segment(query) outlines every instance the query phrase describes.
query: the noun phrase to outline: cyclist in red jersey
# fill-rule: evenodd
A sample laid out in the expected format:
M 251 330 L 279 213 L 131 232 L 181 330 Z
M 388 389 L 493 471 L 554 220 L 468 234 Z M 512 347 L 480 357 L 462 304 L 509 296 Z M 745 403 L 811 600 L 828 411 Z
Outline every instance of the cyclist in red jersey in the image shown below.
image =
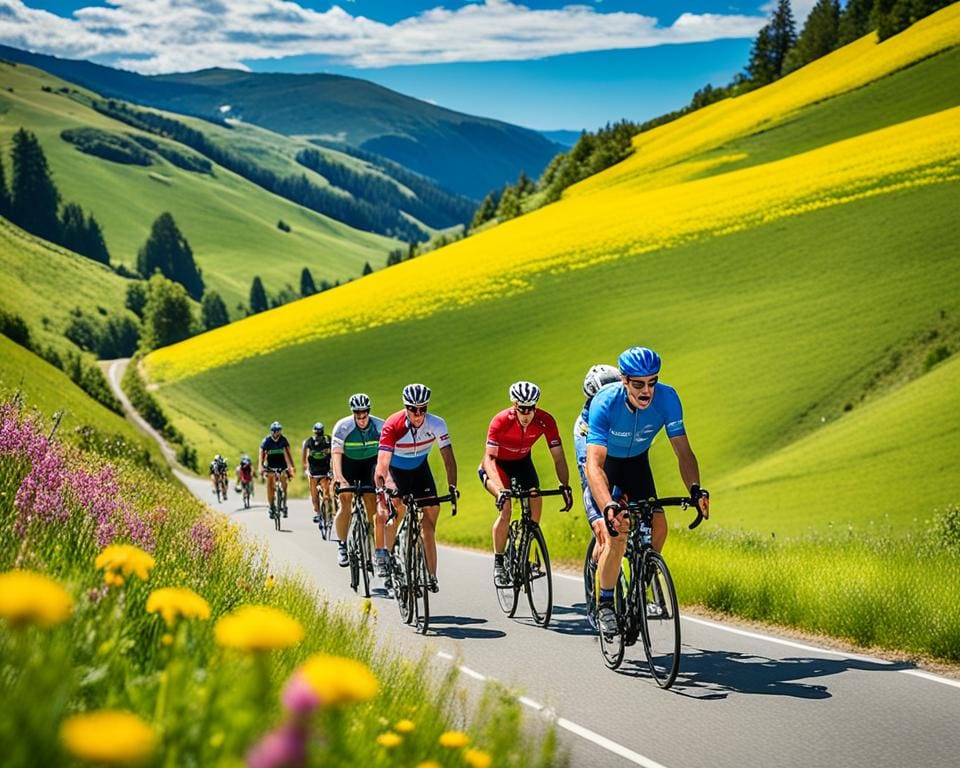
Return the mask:
M 564 492 L 564 511 L 568 511 L 574 502 L 569 484 L 569 474 L 556 421 L 549 413 L 536 407 L 541 393 L 538 385 L 521 380 L 510 387 L 509 393 L 513 406 L 497 414 L 492 420 L 489 427 L 484 458 L 478 472 L 485 488 L 494 496 L 498 515 L 492 529 L 494 552 L 495 583 L 506 586 L 510 581 L 504 566 L 504 555 L 513 505 L 507 491 L 514 477 L 522 489 L 539 488 L 539 479 L 530 454 L 532 446 L 543 435 L 554 460 L 557 477 Z M 542 507 L 542 498 L 533 497 L 529 499 L 532 519 L 539 524 Z

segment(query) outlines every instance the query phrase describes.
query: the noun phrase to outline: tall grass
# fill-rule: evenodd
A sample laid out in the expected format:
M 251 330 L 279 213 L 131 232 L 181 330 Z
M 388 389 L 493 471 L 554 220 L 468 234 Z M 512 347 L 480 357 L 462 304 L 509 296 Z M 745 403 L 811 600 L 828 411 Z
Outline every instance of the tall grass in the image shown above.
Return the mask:
M 518 704 L 492 688 L 476 710 L 461 704 L 455 670 L 436 681 L 425 655 L 418 663 L 392 656 L 376 643 L 377 615 L 369 601 L 359 606 L 329 605 L 299 578 L 273 575 L 265 549 L 250 545 L 224 516 L 211 513 L 183 490 L 123 459 L 108 461 L 69 447 L 48 436 L 48 426 L 13 400 L 0 404 L 0 574 L 11 570 L 44 573 L 65 589 L 73 604 L 72 615 L 57 626 L 43 627 L 17 617 L 15 601 L 42 602 L 40 594 L 3 595 L 0 601 L 0 741 L 6 766 L 70 765 L 77 748 L 61 740 L 63 723 L 72 715 L 86 711 L 119 710 L 137 715 L 158 743 L 145 764 L 170 766 L 253 765 L 408 765 L 431 759 L 442 765 L 550 765 L 560 762 L 552 736 L 533 736 L 522 725 Z M 304 629 L 278 642 L 275 650 L 241 650 L 225 647 L 216 622 L 240 607 L 257 604 L 281 610 Z M 369 667 L 379 684 L 376 695 L 352 693 L 356 704 L 338 706 L 332 695 L 304 706 L 298 667 L 316 651 L 333 656 L 322 663 L 343 669 L 338 685 L 357 685 L 350 659 Z M 159 587 L 189 588 L 209 604 L 210 619 L 181 618 L 170 624 L 146 610 L 149 596 Z M 113 568 L 104 574 L 93 565 L 98 553 L 117 541 L 135 544 L 147 578 Z M 115 748 L 120 739 L 116 732 L 90 735 L 96 748 Z M 444 747 L 439 737 L 448 731 L 470 746 Z M 257 635 L 277 628 L 257 625 L 246 630 Z M 295 748 L 303 752 L 302 760 L 282 751 Z

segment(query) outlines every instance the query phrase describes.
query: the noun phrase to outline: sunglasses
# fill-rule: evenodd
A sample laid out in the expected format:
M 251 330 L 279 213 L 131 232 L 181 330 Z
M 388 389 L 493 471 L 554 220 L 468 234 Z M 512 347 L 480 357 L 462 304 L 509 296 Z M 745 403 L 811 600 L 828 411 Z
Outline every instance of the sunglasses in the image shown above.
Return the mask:
M 370 412 L 369 410 L 362 410 L 358 411 L 354 411 L 354 414 L 356 418 L 365 417 L 369 416 Z
M 536 406 L 521 406 L 519 404 L 516 408 L 517 412 L 522 414 L 526 414 L 534 412 L 536 410 Z
M 418 407 L 412 406 L 406 406 L 406 410 L 410 413 L 414 415 L 419 415 L 426 414 L 428 409 L 427 406 Z

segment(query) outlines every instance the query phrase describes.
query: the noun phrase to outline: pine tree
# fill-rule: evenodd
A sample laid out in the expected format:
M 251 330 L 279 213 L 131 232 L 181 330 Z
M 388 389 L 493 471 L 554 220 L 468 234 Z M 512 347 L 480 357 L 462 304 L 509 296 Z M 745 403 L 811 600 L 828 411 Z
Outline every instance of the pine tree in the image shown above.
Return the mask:
M 201 321 L 205 330 L 209 330 L 226 325 L 230 322 L 225 304 L 219 294 L 215 291 L 210 291 L 204 295 L 201 307 Z
M 373 270 L 368 260 L 364 265 L 362 272 L 362 277 L 367 275 L 372 274 Z
M 204 290 L 204 284 L 201 273 L 196 266 L 191 248 L 177 226 L 171 214 L 166 212 L 158 217 L 153 224 L 147 241 L 138 254 L 138 270 L 142 276 L 149 278 L 157 270 L 166 277 L 183 285 L 193 299 L 199 300 Z
M 847 0 L 846 4 L 840 18 L 838 26 L 838 46 L 844 46 L 868 33 L 871 29 L 870 17 L 875 0 Z
M 60 195 L 52 179 L 44 153 L 35 135 L 21 128 L 13 136 L 10 217 L 17 225 L 38 236 L 55 242 L 59 241 L 59 226 L 58 211 Z
M 307 267 L 304 267 L 301 273 L 300 282 L 300 294 L 303 298 L 317 293 L 317 288 L 311 273 Z
M 782 77 L 784 73 L 784 65 L 787 55 L 796 43 L 797 39 L 795 24 L 789 0 L 780 0 L 769 25 L 772 51 L 772 61 L 775 73 L 775 79 Z
M 110 262 L 110 256 L 103 235 L 101 227 L 91 213 L 87 219 L 84 232 L 84 250 L 81 252 L 90 259 L 109 266 Z
M 10 195 L 6 180 L 4 164 L 0 158 L 0 216 L 7 218 L 10 216 Z
M 784 74 L 789 73 L 833 51 L 837 44 L 840 10 L 838 0 L 819 0 L 810 12 L 795 45 L 788 54 L 784 64 Z
M 474 215 L 470 225 L 470 229 L 474 229 L 495 217 L 497 208 L 497 199 L 492 191 L 483 200 Z
M 60 244 L 77 253 L 83 254 L 85 243 L 85 220 L 82 208 L 77 203 L 68 203 L 63 208 L 60 215 Z
M 156 274 L 149 279 L 144 315 L 142 342 L 142 347 L 147 350 L 169 345 L 190 337 L 193 332 L 193 318 L 189 297 L 183 285 Z
M 255 276 L 252 281 L 249 300 L 250 314 L 256 314 L 265 311 L 269 306 L 265 290 L 262 282 L 260 276 Z

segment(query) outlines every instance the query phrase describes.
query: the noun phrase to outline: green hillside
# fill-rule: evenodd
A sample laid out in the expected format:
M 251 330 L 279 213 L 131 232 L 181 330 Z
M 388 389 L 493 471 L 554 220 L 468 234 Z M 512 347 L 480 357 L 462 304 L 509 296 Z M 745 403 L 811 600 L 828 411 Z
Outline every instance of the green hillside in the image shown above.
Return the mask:
M 0 146 L 7 164 L 11 135 L 22 126 L 38 136 L 63 199 L 78 202 L 101 222 L 113 262 L 135 267 L 137 251 L 146 240 L 151 224 L 161 212 L 170 211 L 191 245 L 209 289 L 219 291 L 233 314 L 237 303 L 247 301 L 252 277 L 259 273 L 268 291 L 275 294 L 287 283 L 298 289 L 301 269 L 309 266 L 316 280 L 343 281 L 360 275 L 365 262 L 382 266 L 388 252 L 399 244 L 388 238 L 359 231 L 284 200 L 216 165 L 212 175 L 184 170 L 155 155 L 153 166 L 124 165 L 83 153 L 59 137 L 64 129 L 88 127 L 122 135 L 146 135 L 100 114 L 69 95 L 74 86 L 28 66 L 0 63 Z M 277 221 L 284 220 L 293 230 L 287 233 L 277 229 Z
M 715 497 L 715 524 L 781 534 L 845 524 L 864 529 L 889 522 L 898 532 L 955 498 L 960 468 L 946 459 L 960 451 L 960 412 L 954 407 L 959 369 L 955 361 L 932 363 L 960 347 L 960 292 L 944 290 L 960 267 L 960 197 L 958 144 L 936 159 L 917 157 L 917 175 L 873 176 L 850 191 L 818 192 L 788 208 L 756 213 L 738 227 L 719 223 L 715 234 L 697 237 L 668 234 L 659 248 L 628 240 L 630 231 L 577 231 L 590 216 L 606 221 L 617 198 L 640 232 L 645 215 L 661 215 L 677 199 L 695 220 L 708 194 L 736 201 L 760 184 L 775 189 L 807 167 L 814 184 L 826 162 L 861 154 L 870 163 L 878 147 L 957 126 L 942 110 L 958 103 L 953 83 L 958 53 L 954 49 L 865 85 L 804 107 L 729 141 L 716 155 L 742 154 L 739 170 L 712 169 L 710 179 L 683 184 L 706 156 L 699 152 L 642 177 L 613 168 L 585 192 L 428 256 L 395 273 L 395 286 L 427 278 L 433 268 L 442 284 L 479 253 L 536 251 L 536 265 L 483 286 L 460 274 L 463 301 L 365 326 L 357 332 L 283 344 L 217 368 L 196 365 L 203 338 L 146 361 L 162 380 L 158 393 L 182 430 L 203 449 L 250 450 L 276 417 L 298 438 L 316 418 L 331 422 L 346 412 L 346 397 L 356 389 L 369 392 L 381 417 L 399 407 L 399 389 L 413 379 L 434 387 L 433 409 L 447 419 L 459 460 L 465 512 L 439 529 L 447 540 L 486 544 L 492 508 L 472 474 L 482 455 L 486 422 L 507 403 L 506 388 L 515 378 L 535 379 L 544 389 L 543 405 L 569 430 L 581 404 L 580 381 L 590 364 L 613 360 L 624 347 L 642 342 L 656 348 L 665 360 L 662 379 L 680 390 L 691 440 Z M 568 554 L 578 551 L 587 532 L 579 514 L 548 520 L 548 537 Z M 681 491 L 673 454 L 662 440 L 652 453 L 661 493 Z M 252 320 L 246 333 L 278 333 L 295 314 L 293 307 Z M 338 316 L 356 285 L 305 301 Z M 672 130 L 690 130 L 689 118 L 650 135 L 667 147 Z M 888 41 L 898 55 L 925 31 Z M 546 483 L 552 475 L 543 451 L 535 455 Z M 385 291 L 391 270 L 367 280 Z M 778 88 L 812 86 L 801 74 Z M 181 357 L 183 374 L 168 366 Z M 941 170 L 923 177 L 929 162 Z

